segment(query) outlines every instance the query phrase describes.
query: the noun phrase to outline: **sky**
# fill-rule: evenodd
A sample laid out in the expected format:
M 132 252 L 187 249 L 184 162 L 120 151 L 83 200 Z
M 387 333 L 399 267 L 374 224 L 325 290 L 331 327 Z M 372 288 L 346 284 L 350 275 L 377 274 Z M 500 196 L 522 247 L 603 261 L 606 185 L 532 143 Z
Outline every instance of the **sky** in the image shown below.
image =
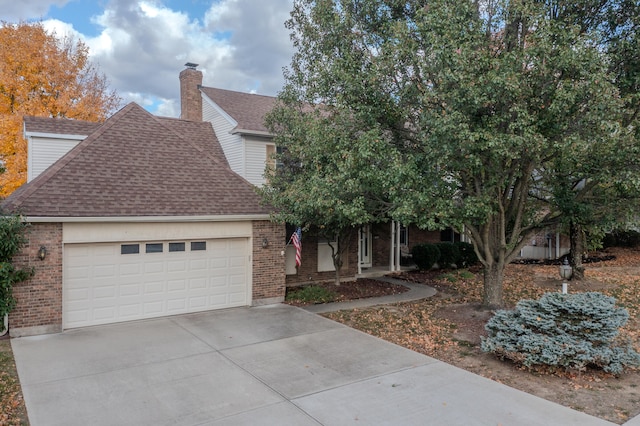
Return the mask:
M 289 65 L 293 52 L 288 30 L 284 27 L 294 0 L 0 0 L 0 21 L 14 23 L 22 21 L 41 21 L 48 31 L 55 31 L 58 36 L 68 35 L 80 39 L 89 47 L 91 59 L 126 103 L 134 101 L 157 115 L 178 117 L 180 113 L 178 75 L 187 62 L 197 63 L 203 74 L 203 85 L 213 87 L 276 96 L 283 86 L 283 68 Z

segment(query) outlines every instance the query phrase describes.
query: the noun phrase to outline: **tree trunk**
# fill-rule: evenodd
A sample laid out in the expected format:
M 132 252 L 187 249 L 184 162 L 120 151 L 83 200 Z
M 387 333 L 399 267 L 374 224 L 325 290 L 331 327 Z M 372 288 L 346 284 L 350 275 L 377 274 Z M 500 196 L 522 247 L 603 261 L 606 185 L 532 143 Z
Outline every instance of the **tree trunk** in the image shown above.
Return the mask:
M 484 266 L 484 292 L 482 306 L 486 309 L 496 309 L 502 307 L 502 303 L 504 270 L 504 265 L 499 262 L 492 262 L 489 264 Z
M 582 257 L 584 250 L 584 234 L 582 226 L 573 222 L 570 223 L 570 251 L 569 262 L 573 269 L 572 280 L 584 280 L 584 268 L 582 262 Z
M 335 282 L 334 282 L 336 286 L 340 286 L 341 282 L 341 275 L 340 270 L 341 272 L 341 267 L 335 267 Z

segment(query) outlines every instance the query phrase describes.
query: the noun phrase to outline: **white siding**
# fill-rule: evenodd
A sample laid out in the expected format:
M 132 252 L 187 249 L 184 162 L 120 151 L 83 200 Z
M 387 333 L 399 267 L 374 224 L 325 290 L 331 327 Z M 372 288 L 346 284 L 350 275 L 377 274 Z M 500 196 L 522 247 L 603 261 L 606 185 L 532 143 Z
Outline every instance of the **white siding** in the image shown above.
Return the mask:
M 245 154 L 246 162 L 245 167 L 246 173 L 245 178 L 251 183 L 257 186 L 262 186 L 265 182 L 264 176 L 267 158 L 267 141 L 269 140 L 263 139 L 251 138 L 245 137 Z
M 27 182 L 31 181 L 68 152 L 82 140 L 37 137 L 33 136 L 28 138 L 28 171 Z
M 203 97 L 203 121 L 211 122 L 215 133 L 232 170 L 245 178 L 245 168 L 243 142 L 240 135 L 234 135 L 229 132 L 235 127 L 235 123 L 232 123 L 215 109 L 208 98 Z

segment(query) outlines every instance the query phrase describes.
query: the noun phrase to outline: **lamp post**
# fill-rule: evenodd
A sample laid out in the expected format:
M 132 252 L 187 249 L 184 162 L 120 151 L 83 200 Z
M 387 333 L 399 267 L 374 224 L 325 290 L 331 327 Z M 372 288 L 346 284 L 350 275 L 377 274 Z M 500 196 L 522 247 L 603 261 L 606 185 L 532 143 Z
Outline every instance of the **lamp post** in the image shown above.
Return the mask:
M 560 266 L 559 271 L 561 278 L 565 281 L 570 279 L 572 275 L 572 268 L 569 264 L 568 260 L 565 258 L 562 265 Z M 567 282 L 563 282 L 562 285 L 562 292 L 563 294 L 567 294 L 568 286 Z

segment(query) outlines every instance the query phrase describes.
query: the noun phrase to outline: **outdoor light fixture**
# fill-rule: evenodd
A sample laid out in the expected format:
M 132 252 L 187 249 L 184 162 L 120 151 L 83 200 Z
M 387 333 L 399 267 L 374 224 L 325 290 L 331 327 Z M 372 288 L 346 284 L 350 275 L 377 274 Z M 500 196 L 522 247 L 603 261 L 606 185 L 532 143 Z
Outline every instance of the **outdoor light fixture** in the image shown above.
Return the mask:
M 40 260 L 44 260 L 46 258 L 47 252 L 46 248 L 43 244 L 38 251 L 37 255 Z
M 569 264 L 568 260 L 565 258 L 562 265 L 560 266 L 559 271 L 561 278 L 566 281 L 567 280 L 571 278 L 572 274 L 572 268 Z M 562 292 L 563 294 L 567 294 L 568 286 L 567 282 L 563 282 L 562 285 Z
M 269 242 L 267 238 L 265 236 L 262 241 L 262 248 L 267 248 L 269 246 Z

